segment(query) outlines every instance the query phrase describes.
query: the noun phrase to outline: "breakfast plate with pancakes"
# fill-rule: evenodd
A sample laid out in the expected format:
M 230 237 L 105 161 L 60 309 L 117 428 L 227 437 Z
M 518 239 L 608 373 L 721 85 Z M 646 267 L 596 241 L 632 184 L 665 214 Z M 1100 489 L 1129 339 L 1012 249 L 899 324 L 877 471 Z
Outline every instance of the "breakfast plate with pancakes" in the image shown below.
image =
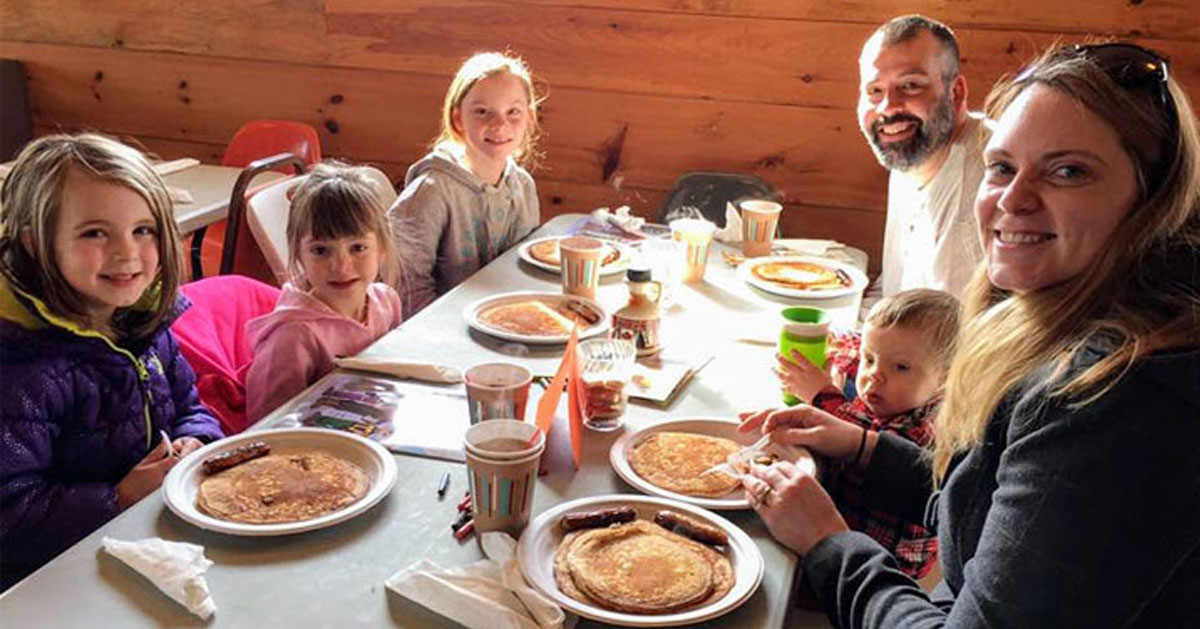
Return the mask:
M 725 462 L 729 455 L 754 444 L 762 436 L 757 432 L 737 432 L 737 420 L 713 417 L 670 420 L 622 435 L 610 449 L 610 464 L 621 478 L 639 491 L 680 501 L 713 510 L 741 510 L 750 508 L 739 479 L 710 469 Z
M 600 305 L 590 299 L 556 293 L 521 291 L 493 296 L 472 303 L 464 311 L 464 318 L 470 327 L 480 332 L 508 341 L 527 344 L 559 344 L 568 342 L 572 326 L 579 325 L 579 339 L 602 334 L 610 328 L 609 316 Z
M 749 535 L 724 518 L 703 509 L 664 498 L 636 495 L 615 494 L 582 498 L 557 505 L 532 519 L 518 542 L 517 557 L 522 572 L 531 585 L 565 609 L 591 619 L 615 625 L 639 627 L 679 626 L 720 617 L 742 605 L 759 588 L 765 567 L 761 553 Z M 610 524 L 605 522 L 567 531 L 565 522 L 614 511 L 624 511 L 629 517 Z M 707 531 L 708 539 L 694 535 L 688 529 Z M 678 528 L 669 525 L 673 521 L 687 524 Z
M 802 256 L 753 257 L 738 267 L 738 276 L 747 283 L 763 291 L 782 296 L 804 298 L 834 298 L 861 292 L 867 285 L 867 277 L 861 270 L 850 264 L 825 258 Z
M 169 471 L 161 487 L 165 503 L 178 517 L 203 529 L 239 536 L 265 536 L 294 534 L 332 526 L 366 512 L 390 493 L 398 475 L 395 457 L 378 444 L 350 433 L 318 428 L 298 428 L 250 432 L 214 442 L 185 457 Z
M 559 241 L 568 236 L 552 236 L 533 240 L 521 244 L 518 250 L 519 257 L 526 262 L 541 269 L 558 274 L 561 270 L 561 257 L 559 247 Z M 604 246 L 599 273 L 603 276 L 619 273 L 627 268 L 631 259 L 631 252 L 625 245 L 609 240 L 601 240 Z

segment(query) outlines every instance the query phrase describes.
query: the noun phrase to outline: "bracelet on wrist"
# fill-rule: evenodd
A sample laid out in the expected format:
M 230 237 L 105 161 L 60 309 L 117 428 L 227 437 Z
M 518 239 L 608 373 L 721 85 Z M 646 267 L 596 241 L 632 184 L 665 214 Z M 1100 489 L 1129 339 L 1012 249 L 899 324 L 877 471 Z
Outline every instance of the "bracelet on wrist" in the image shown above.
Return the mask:
M 856 466 L 860 464 L 863 453 L 864 453 L 867 439 L 868 430 L 864 426 L 859 445 L 852 463 Z

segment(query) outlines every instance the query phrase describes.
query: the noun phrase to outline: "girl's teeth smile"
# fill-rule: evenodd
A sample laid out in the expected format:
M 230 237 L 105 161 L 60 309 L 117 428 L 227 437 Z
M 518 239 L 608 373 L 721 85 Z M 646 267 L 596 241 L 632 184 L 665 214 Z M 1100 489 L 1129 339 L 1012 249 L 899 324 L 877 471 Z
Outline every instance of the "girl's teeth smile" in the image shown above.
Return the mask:
M 996 230 L 994 233 L 999 241 L 1005 244 L 1036 244 L 1054 239 L 1056 237 L 1052 234 L 1020 232 L 1007 232 Z

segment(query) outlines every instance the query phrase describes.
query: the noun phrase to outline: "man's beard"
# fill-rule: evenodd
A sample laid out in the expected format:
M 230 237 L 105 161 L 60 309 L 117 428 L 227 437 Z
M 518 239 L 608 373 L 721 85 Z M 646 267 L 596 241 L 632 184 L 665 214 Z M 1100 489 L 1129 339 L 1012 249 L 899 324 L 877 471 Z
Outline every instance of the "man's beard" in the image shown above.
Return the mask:
M 956 123 L 954 108 L 949 93 L 943 99 L 939 100 L 930 113 L 928 120 L 923 121 L 914 115 L 907 113 L 899 113 L 894 116 L 877 118 L 871 125 L 870 129 L 862 130 L 879 162 L 886 168 L 903 172 L 918 167 L 949 141 Z M 910 121 L 916 124 L 913 135 L 909 138 L 900 142 L 882 143 L 880 136 L 880 126 L 905 121 Z

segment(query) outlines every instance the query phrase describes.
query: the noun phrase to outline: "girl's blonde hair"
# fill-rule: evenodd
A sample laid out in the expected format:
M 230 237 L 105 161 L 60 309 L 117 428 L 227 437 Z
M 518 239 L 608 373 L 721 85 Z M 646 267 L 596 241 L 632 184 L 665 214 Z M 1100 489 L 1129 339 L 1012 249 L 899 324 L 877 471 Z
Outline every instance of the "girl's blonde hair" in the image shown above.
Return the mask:
M 286 232 L 289 250 L 288 269 L 291 281 L 299 287 L 306 290 L 310 287 L 299 260 L 302 240 L 306 237 L 321 240 L 352 238 L 369 233 L 375 234 L 380 253 L 380 277 L 375 279 L 394 285 L 399 275 L 399 261 L 395 259 L 387 216 L 387 209 L 377 181 L 372 179 L 365 168 L 329 161 L 314 166 L 305 180 L 295 191 L 291 201 Z
M 11 284 L 43 301 L 51 311 L 73 320 L 87 321 L 84 298 L 66 281 L 54 256 L 54 237 L 59 218 L 65 182 L 71 169 L 104 182 L 132 189 L 146 202 L 155 221 L 159 262 L 158 274 L 141 301 L 133 307 L 117 309 L 110 324 L 122 337 L 141 338 L 155 331 L 172 317 L 183 266 L 179 233 L 168 194 L 161 179 L 141 152 L 109 137 L 92 133 L 74 135 L 59 134 L 42 137 L 28 144 L 20 153 L 0 192 L 0 269 Z
M 1153 351 L 1194 345 L 1200 342 L 1200 295 L 1194 270 L 1200 245 L 1200 144 L 1195 115 L 1183 91 L 1172 79 L 1166 82 L 1167 91 L 1123 88 L 1082 49 L 1062 47 L 1049 50 L 1016 78 L 999 83 L 986 100 L 989 117 L 995 121 L 1028 86 L 1039 84 L 1066 93 L 1110 125 L 1133 162 L 1139 184 L 1139 198 L 1083 273 L 1061 284 L 1018 295 L 994 287 L 988 279 L 985 266 L 978 269 L 967 289 L 965 326 L 948 376 L 947 395 L 935 425 L 936 443 L 932 458 L 935 480 L 942 481 L 954 456 L 980 443 L 987 423 L 1005 395 L 1042 365 L 1053 364 L 1051 395 L 1075 406 L 1089 405 L 1112 388 L 1137 360 Z M 1069 379 L 1064 375 L 1072 360 L 1090 342 L 1102 342 L 1112 350 L 1104 358 Z
M 464 145 L 466 140 L 455 127 L 453 118 L 454 112 L 459 110 L 472 87 L 481 80 L 503 73 L 507 73 L 521 80 L 526 92 L 529 115 L 525 136 L 513 154 L 514 159 L 527 168 L 533 168 L 538 158 L 536 146 L 541 134 L 538 111 L 539 105 L 543 99 L 537 93 L 532 75 L 524 61 L 519 57 L 508 53 L 486 52 L 476 54 L 463 62 L 453 79 L 446 93 L 442 109 L 440 135 L 431 143 L 431 147 L 446 142 Z

